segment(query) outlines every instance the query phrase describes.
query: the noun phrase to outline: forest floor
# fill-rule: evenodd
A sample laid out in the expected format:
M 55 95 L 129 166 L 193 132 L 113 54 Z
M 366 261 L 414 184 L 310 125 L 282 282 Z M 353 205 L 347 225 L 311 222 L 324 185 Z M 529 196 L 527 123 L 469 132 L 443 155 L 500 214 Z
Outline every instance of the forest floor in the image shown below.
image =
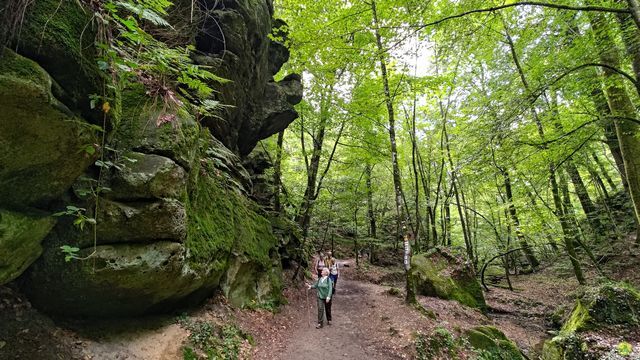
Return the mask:
M 333 323 L 321 329 L 315 329 L 316 305 L 315 292 L 307 290 L 304 282 L 288 283 L 284 295 L 289 303 L 275 313 L 264 309 L 235 309 L 228 305 L 221 296 L 214 297 L 201 307 L 183 314 L 126 320 L 90 321 L 52 320 L 33 309 L 18 291 L 10 287 L 0 287 L 0 359 L 117 359 L 172 360 L 183 359 L 183 346 L 202 340 L 193 324 L 212 323 L 220 325 L 235 324 L 241 331 L 243 338 L 235 349 L 241 359 L 316 359 L 319 355 L 359 359 L 403 359 L 415 357 L 415 338 L 418 333 L 428 334 L 438 327 L 446 328 L 453 334 L 459 334 L 466 329 L 479 325 L 494 325 L 503 331 L 532 359 L 536 359 L 543 341 L 551 336 L 553 314 L 559 307 L 569 311 L 580 288 L 572 276 L 569 265 L 559 261 L 533 275 L 512 276 L 514 291 L 493 287 L 485 294 L 490 310 L 487 315 L 454 302 L 428 297 L 418 297 L 422 306 L 436 314 L 435 320 L 404 304 L 402 292 L 403 274 L 400 267 L 379 267 L 364 263 L 357 270 L 352 259 L 346 259 L 333 302 Z M 637 267 L 638 260 L 636 255 L 611 261 L 618 275 Z M 636 272 L 631 280 L 637 287 L 640 277 Z

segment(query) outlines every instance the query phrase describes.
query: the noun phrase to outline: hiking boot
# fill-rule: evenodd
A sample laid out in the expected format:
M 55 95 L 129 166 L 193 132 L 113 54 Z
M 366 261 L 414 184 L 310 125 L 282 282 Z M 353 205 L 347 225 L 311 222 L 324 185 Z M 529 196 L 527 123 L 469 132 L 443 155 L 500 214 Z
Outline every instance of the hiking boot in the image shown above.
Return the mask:
M 331 321 L 329 319 L 327 322 L 327 325 L 331 325 Z
M 319 329 L 323 327 L 323 324 L 319 323 L 316 325 L 316 329 Z

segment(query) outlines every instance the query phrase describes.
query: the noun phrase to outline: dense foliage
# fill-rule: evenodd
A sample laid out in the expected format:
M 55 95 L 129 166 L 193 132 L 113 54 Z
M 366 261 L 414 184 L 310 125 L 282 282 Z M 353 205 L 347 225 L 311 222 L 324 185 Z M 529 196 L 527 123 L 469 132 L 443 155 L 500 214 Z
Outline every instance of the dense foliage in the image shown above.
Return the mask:
M 413 239 L 414 252 L 438 245 L 460 246 L 478 268 L 498 254 L 510 252 L 503 266 L 536 269 L 541 257 L 564 253 L 569 256 L 579 282 L 585 282 L 581 267 L 595 260 L 591 246 L 620 242 L 636 229 L 639 195 L 637 117 L 640 32 L 633 12 L 636 1 L 577 1 L 524 3 L 488 1 L 338 1 L 330 2 L 279 0 L 276 15 L 288 22 L 292 59 L 288 66 L 304 74 L 305 99 L 299 107 L 300 117 L 279 142 L 272 138 L 266 145 L 282 157 L 283 198 L 309 238 L 315 241 L 316 248 L 329 247 L 328 238 L 349 236 L 366 240 L 366 244 L 398 245 L 404 234 Z

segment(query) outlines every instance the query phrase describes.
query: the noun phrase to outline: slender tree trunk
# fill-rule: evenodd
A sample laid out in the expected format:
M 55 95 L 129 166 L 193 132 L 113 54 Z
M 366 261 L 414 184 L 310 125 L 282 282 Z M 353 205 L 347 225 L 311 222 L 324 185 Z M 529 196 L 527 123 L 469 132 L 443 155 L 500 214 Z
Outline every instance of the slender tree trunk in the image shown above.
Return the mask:
M 605 86 L 604 91 L 607 97 L 613 120 L 625 167 L 625 172 L 631 198 L 633 202 L 636 224 L 640 223 L 640 138 L 638 138 L 638 125 L 626 119 L 636 119 L 636 111 L 619 75 L 611 69 L 603 68 Z M 615 43 L 609 33 L 608 25 L 602 13 L 589 14 L 594 35 L 600 45 L 598 49 L 601 62 L 619 70 L 621 64 Z M 636 241 L 640 244 L 640 227 L 636 229 Z
M 626 191 L 629 192 L 626 177 L 626 171 L 624 166 L 624 162 L 619 144 L 613 119 L 613 115 L 608 103 L 605 95 L 602 89 L 596 88 L 591 91 L 591 97 L 596 109 L 600 115 L 607 145 L 611 153 L 622 181 L 623 186 Z M 595 72 L 592 75 L 597 76 Z
M 376 221 L 374 212 L 373 201 L 373 193 L 371 176 L 372 168 L 368 163 L 365 168 L 365 177 L 367 196 L 368 219 L 369 221 L 369 236 L 373 238 L 377 238 L 377 234 Z
M 284 134 L 285 130 L 282 130 L 278 135 L 276 153 L 276 157 L 274 167 L 274 182 L 275 186 L 274 201 L 274 209 L 277 213 L 281 211 L 281 203 L 280 199 L 281 187 L 281 169 L 282 151 Z
M 508 207 L 510 217 L 514 227 L 515 227 L 515 233 L 519 243 L 522 248 L 525 255 L 529 264 L 534 271 L 540 264 L 533 252 L 533 251 L 526 240 L 521 230 L 520 225 L 520 221 L 517 214 L 517 211 L 514 204 L 513 199 L 510 176 L 506 170 L 502 169 L 501 171 L 504 179 L 505 192 L 507 197 Z
M 604 199 L 608 201 L 610 197 L 608 190 L 605 184 L 600 175 L 592 165 L 588 162 L 586 162 L 585 165 L 590 176 L 596 187 L 596 189 L 600 190 Z
M 506 23 L 503 18 L 503 23 L 505 27 L 507 43 L 509 44 L 511 55 L 524 88 L 528 94 L 530 92 L 530 88 L 523 69 L 520 63 L 515 47 L 514 43 L 508 31 Z M 544 144 L 545 138 L 544 128 L 533 103 L 532 102 L 530 109 L 534 119 L 541 140 Z M 555 167 L 553 161 L 550 161 L 548 165 L 549 177 L 549 181 L 552 185 L 552 192 L 553 197 L 559 197 L 557 186 L 553 186 L 555 182 L 555 173 L 554 175 Z M 547 149 L 547 145 L 542 145 L 543 150 Z M 553 111 L 557 114 L 557 112 L 554 105 Z M 556 244 L 552 240 L 551 244 Z
M 424 245 L 428 248 L 432 243 L 432 238 L 434 239 L 433 244 L 437 243 L 437 233 L 435 221 L 435 216 L 433 209 L 431 205 L 430 184 L 430 166 L 426 173 L 425 172 L 424 166 L 420 152 L 417 152 L 418 158 L 418 164 L 420 173 L 420 177 L 423 188 L 423 192 L 425 197 L 426 208 L 425 225 L 425 236 Z
M 564 236 L 565 249 L 570 260 L 577 280 L 580 284 L 584 285 L 586 282 L 579 262 L 575 250 L 575 245 L 577 242 L 576 230 L 571 229 L 572 225 L 569 219 L 571 215 L 571 206 L 567 182 L 562 172 L 559 172 L 559 176 L 560 180 L 559 185 L 562 192 L 562 206 L 559 207 L 558 211 L 560 212 L 561 220 L 561 224 L 564 230 L 566 228 L 565 234 L 569 234 L 571 236 Z M 554 201 L 560 201 L 560 199 L 554 199 Z
M 594 233 L 596 239 L 600 239 L 604 233 L 604 229 L 592 200 L 589 195 L 581 176 L 575 164 L 570 159 L 566 163 L 565 167 L 571 179 L 577 196 L 581 204 L 583 210 Z
M 316 195 L 318 173 L 320 167 L 320 163 L 328 119 L 328 104 L 332 93 L 332 89 L 327 93 L 323 93 L 320 103 L 320 120 L 317 128 L 313 136 L 313 148 L 310 160 L 307 165 L 307 181 L 304 196 L 295 221 L 301 226 L 303 239 L 307 239 L 314 199 Z M 304 127 L 301 131 L 301 142 L 304 150 Z
M 415 190 L 414 194 L 415 220 L 414 249 L 420 249 L 421 223 L 420 207 L 419 200 L 420 196 L 419 181 L 419 176 L 417 166 L 417 150 L 416 127 L 416 100 L 414 96 L 412 113 L 411 130 L 412 154 L 412 166 L 414 178 L 414 186 Z
M 452 194 L 452 188 L 447 189 L 446 185 L 443 189 L 447 192 L 443 201 L 443 209 L 441 209 L 441 213 L 443 217 L 442 222 L 442 229 L 441 231 L 443 235 L 443 241 L 442 246 L 451 246 L 451 215 L 450 202 L 450 198 Z
M 458 191 L 457 176 L 453 162 L 451 154 L 448 134 L 446 128 L 446 121 L 443 121 L 443 131 L 445 138 L 446 149 L 450 167 L 452 169 L 451 174 L 451 181 L 453 192 L 455 196 L 456 200 L 456 204 L 459 216 L 462 229 L 465 246 L 467 254 L 469 261 L 474 261 L 474 254 L 472 244 L 469 235 L 467 220 L 464 212 L 461 205 L 460 192 Z
M 385 57 L 386 53 L 382 43 L 382 38 L 378 29 L 380 25 L 376 8 L 376 1 L 374 0 L 371 3 L 372 14 L 373 16 L 374 30 L 379 57 L 378 59 L 382 77 L 385 101 L 388 114 L 388 130 L 390 142 L 391 158 L 392 162 L 396 209 L 399 216 L 398 222 L 410 229 L 413 228 L 410 218 L 402 208 L 403 192 L 400 174 L 395 129 L 395 117 L 394 113 L 393 100 L 390 89 Z M 409 278 L 408 271 L 406 271 L 406 303 L 417 303 Z M 403 225 L 398 227 L 402 229 Z
M 616 191 L 617 193 L 617 186 L 609 175 L 609 174 L 603 163 L 601 161 L 597 154 L 593 151 L 592 156 L 595 162 L 598 166 L 602 175 L 605 179 L 610 188 L 611 192 L 615 193 Z

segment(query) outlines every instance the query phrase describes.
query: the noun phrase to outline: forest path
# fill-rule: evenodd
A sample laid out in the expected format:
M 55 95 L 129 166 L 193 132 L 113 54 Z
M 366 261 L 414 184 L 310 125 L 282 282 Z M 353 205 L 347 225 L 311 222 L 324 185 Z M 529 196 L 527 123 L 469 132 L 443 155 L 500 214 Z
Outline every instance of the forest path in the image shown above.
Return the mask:
M 333 298 L 332 309 L 333 320 L 331 325 L 326 325 L 320 329 L 314 328 L 317 321 L 317 303 L 315 290 L 308 290 L 307 295 L 307 313 L 291 331 L 292 335 L 282 352 L 278 354 L 271 354 L 274 359 L 287 360 L 326 358 L 371 359 L 388 359 L 376 352 L 375 348 L 371 346 L 370 339 L 364 331 L 364 323 L 370 322 L 373 314 L 370 310 L 372 305 L 375 305 L 377 296 L 382 296 L 372 292 L 370 288 L 362 286 L 359 282 L 351 280 L 338 281 L 337 291 Z M 255 354 L 257 358 L 262 358 L 261 354 Z
M 326 325 L 320 329 L 315 328 L 317 321 L 317 303 L 315 290 L 308 290 L 299 286 L 288 290 L 288 304 L 278 313 L 240 319 L 256 339 L 256 345 L 253 350 L 252 359 L 259 360 L 300 360 L 324 358 L 363 359 L 408 359 L 414 351 L 414 332 L 424 326 L 425 318 L 415 309 L 405 305 L 403 297 L 388 294 L 389 286 L 382 286 L 366 281 L 360 281 L 351 258 L 343 262 L 352 266 L 343 268 L 337 283 L 337 293 L 333 296 L 332 313 L 332 325 Z

